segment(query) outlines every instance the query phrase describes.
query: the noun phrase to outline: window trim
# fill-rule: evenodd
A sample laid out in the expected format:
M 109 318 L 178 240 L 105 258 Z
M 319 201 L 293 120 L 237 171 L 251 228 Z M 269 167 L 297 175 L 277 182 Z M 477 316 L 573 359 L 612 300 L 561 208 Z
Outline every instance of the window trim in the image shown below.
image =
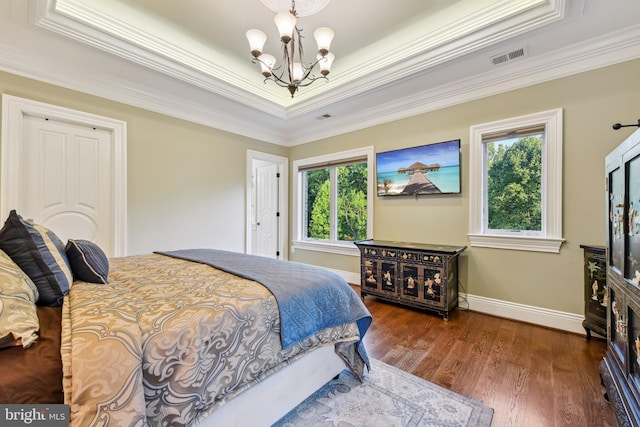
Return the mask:
M 563 112 L 561 108 L 472 126 L 470 130 L 469 207 L 469 231 L 468 236 L 472 246 L 544 252 L 558 253 L 563 242 L 562 233 L 562 158 Z M 485 207 L 486 177 L 486 166 L 482 135 L 535 125 L 545 124 L 545 137 L 542 150 L 543 163 L 542 168 L 542 231 L 538 236 L 525 232 L 514 232 L 507 235 L 503 232 L 490 232 L 485 225 L 486 211 Z
M 304 198 L 302 192 L 304 188 L 302 180 L 302 174 L 299 173 L 300 169 L 305 169 L 317 166 L 332 166 L 336 164 L 358 160 L 367 160 L 367 177 L 368 181 L 367 202 L 367 239 L 371 239 L 373 235 L 373 213 L 374 193 L 373 189 L 375 168 L 373 145 L 361 148 L 296 160 L 293 163 L 293 204 L 295 211 L 293 217 L 293 232 L 294 238 L 291 243 L 291 251 L 298 249 L 354 256 L 360 256 L 358 248 L 351 242 L 343 242 L 335 240 L 323 240 L 305 239 L 303 214 L 304 209 L 301 203 Z

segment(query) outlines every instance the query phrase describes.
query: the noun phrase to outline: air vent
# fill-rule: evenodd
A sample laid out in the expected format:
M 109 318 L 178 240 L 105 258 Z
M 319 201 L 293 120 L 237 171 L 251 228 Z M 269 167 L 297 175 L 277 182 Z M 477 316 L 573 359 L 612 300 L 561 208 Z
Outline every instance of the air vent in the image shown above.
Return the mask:
M 497 65 L 518 59 L 523 57 L 527 55 L 527 50 L 524 46 L 516 49 L 493 56 L 490 59 L 493 65 Z
M 327 119 L 332 117 L 332 115 L 327 113 L 324 114 L 320 116 L 316 117 L 316 120 L 322 120 Z

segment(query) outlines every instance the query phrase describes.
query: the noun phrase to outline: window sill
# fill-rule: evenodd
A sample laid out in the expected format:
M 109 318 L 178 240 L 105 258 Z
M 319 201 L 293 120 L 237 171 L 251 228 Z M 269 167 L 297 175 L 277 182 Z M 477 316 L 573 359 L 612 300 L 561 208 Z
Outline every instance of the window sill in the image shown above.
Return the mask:
M 352 256 L 360 256 L 360 251 L 352 242 L 344 243 L 316 241 L 303 241 L 297 240 L 292 242 L 292 248 L 297 249 L 329 253 Z
M 472 247 L 483 247 L 505 249 L 529 251 L 555 253 L 559 253 L 564 239 L 558 238 L 534 237 L 518 236 L 520 237 L 495 235 L 488 235 L 468 234 Z

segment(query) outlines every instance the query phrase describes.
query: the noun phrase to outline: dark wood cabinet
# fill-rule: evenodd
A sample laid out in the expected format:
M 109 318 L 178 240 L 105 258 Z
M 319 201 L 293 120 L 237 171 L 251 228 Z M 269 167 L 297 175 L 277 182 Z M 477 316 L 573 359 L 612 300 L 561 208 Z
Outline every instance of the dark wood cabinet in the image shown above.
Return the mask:
M 600 246 L 580 245 L 583 250 L 584 264 L 584 291 L 585 319 L 582 323 L 587 335 L 587 339 L 591 339 L 591 331 L 595 332 L 603 337 L 607 336 L 607 320 L 606 316 L 607 308 L 607 300 L 608 292 L 606 282 L 606 247 Z
M 361 252 L 361 296 L 372 295 L 384 300 L 435 311 L 447 320 L 450 312 L 458 305 L 458 256 L 467 247 L 408 243 L 374 240 L 355 242 Z
M 601 377 L 609 400 L 613 406 L 619 426 L 640 426 L 640 130 L 637 130 L 619 146 L 606 157 L 607 216 L 608 220 L 606 262 L 607 274 L 606 278 L 608 291 L 605 295 L 607 308 L 607 350 L 600 366 Z

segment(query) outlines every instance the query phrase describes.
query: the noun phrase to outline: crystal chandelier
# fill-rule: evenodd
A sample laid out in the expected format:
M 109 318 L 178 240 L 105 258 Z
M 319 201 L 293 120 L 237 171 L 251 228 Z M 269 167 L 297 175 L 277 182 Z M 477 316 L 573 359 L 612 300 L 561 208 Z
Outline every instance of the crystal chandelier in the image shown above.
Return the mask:
M 266 34 L 260 30 L 251 29 L 246 32 L 253 58 L 251 62 L 260 64 L 265 81 L 271 80 L 282 87 L 287 87 L 292 98 L 299 87 L 307 86 L 319 79 L 327 79 L 335 55 L 328 50 L 335 34 L 330 28 L 322 27 L 315 30 L 314 35 L 318 48 L 318 53 L 314 61 L 305 66 L 302 42 L 302 30 L 297 25 L 298 14 L 295 7 L 295 1 L 291 1 L 291 11 L 278 13 L 274 19 L 279 32 L 282 45 L 282 61 L 276 65 L 276 58 L 269 54 L 261 53 L 267 38 Z M 321 75 L 317 76 L 312 73 L 317 64 L 319 66 Z

